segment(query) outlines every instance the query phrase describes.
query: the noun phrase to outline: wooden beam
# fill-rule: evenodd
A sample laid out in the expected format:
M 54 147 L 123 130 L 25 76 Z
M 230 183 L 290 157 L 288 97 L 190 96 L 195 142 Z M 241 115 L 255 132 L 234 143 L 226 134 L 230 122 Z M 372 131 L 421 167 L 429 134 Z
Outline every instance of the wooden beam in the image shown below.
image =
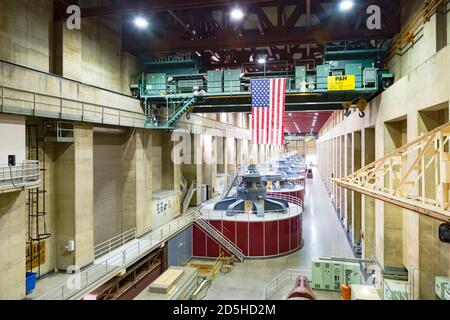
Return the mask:
M 408 210 L 413 211 L 440 221 L 446 222 L 450 222 L 450 216 L 449 212 L 442 210 L 438 210 L 432 207 L 425 204 L 420 203 L 394 196 L 389 196 L 383 193 L 347 183 L 340 180 L 331 178 L 331 180 L 336 183 L 341 187 L 354 191 L 361 193 L 372 198 L 386 202 Z

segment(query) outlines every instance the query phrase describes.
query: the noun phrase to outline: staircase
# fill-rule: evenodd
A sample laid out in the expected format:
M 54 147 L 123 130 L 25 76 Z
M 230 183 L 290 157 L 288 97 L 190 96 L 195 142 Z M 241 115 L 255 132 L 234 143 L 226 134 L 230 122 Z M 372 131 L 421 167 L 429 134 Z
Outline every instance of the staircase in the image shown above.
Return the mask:
M 192 97 L 188 98 L 183 98 L 182 100 L 174 102 L 176 103 L 176 107 L 174 108 L 175 112 L 172 115 L 163 125 L 163 127 L 173 127 L 177 120 L 181 118 L 186 112 L 194 103 L 196 99 L 195 97 Z
M 184 199 L 186 194 L 187 194 L 188 189 L 187 180 L 183 177 L 185 176 L 181 175 L 180 183 L 182 195 L 181 194 L 181 199 Z
M 150 109 L 146 109 L 146 117 L 145 128 L 154 129 L 176 129 L 177 125 L 176 124 L 179 119 L 187 112 L 196 101 L 196 97 L 179 97 L 181 96 L 169 97 L 169 96 L 165 98 L 166 100 L 166 107 L 160 105 L 160 112 L 166 109 L 165 115 L 162 116 L 163 120 L 149 121 L 154 117 L 150 113 Z
M 241 249 L 239 248 L 227 238 L 218 230 L 214 227 L 206 220 L 202 218 L 201 214 L 197 213 L 195 215 L 195 224 L 199 227 L 210 236 L 221 246 L 225 249 L 237 259 L 241 262 L 243 262 L 245 257 Z
M 197 184 L 196 180 L 194 180 L 189 188 L 190 189 L 184 189 L 187 190 L 183 195 L 183 212 L 186 212 L 187 208 L 188 210 L 189 205 L 194 193 L 195 193 L 197 188 Z

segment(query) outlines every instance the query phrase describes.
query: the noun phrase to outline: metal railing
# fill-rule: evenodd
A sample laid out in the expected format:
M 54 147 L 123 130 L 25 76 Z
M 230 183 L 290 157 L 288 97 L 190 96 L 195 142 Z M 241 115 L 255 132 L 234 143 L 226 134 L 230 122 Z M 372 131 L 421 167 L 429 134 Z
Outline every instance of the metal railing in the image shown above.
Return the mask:
M 286 201 L 291 204 L 293 204 L 296 206 L 291 206 L 285 210 L 270 210 L 264 211 L 264 217 L 255 217 L 253 220 L 247 212 L 240 210 L 227 211 L 225 210 L 216 210 L 210 209 L 203 207 L 200 211 L 200 215 L 204 218 L 211 220 L 224 220 L 226 216 L 228 218 L 226 220 L 232 221 L 232 217 L 237 217 L 240 215 L 247 215 L 249 222 L 255 221 L 262 222 L 268 219 L 265 217 L 276 217 L 278 221 L 282 217 L 291 217 L 303 213 L 303 201 L 299 198 L 294 196 L 288 195 L 281 193 L 270 193 L 267 197 L 274 199 L 278 199 Z M 244 220 L 238 220 L 241 221 L 246 221 Z
M 193 196 L 197 189 L 197 183 L 195 179 L 191 184 L 187 192 L 184 196 L 183 201 L 183 212 L 187 211 L 187 210 L 189 207 L 190 202 Z
M 196 214 L 196 224 L 204 231 L 209 235 L 220 245 L 224 247 L 227 251 L 235 256 L 238 260 L 242 262 L 245 257 L 241 249 L 228 239 L 223 233 L 216 229 L 213 225 L 209 223 L 209 221 L 204 219 L 201 214 Z
M 125 110 L 121 108 L 93 103 L 46 94 L 5 86 L 0 86 L 0 112 L 19 114 L 25 114 L 55 118 L 59 119 L 83 121 L 97 123 L 119 125 L 123 126 L 144 128 L 144 114 L 140 112 Z
M 95 246 L 94 247 L 94 260 L 95 260 L 106 254 L 107 254 L 131 241 L 136 239 L 136 228 L 133 228 L 99 244 Z
M 0 165 L 0 190 L 5 190 L 21 188 L 26 188 L 37 187 L 41 184 L 40 175 L 40 162 L 33 160 L 26 160 L 16 166 Z
M 117 274 L 118 272 L 131 265 L 161 245 L 165 241 L 180 231 L 192 224 L 194 220 L 194 209 L 175 219 L 170 223 L 143 236 L 130 241 L 122 246 L 116 249 L 104 254 L 94 261 L 93 265 L 78 273 L 67 278 L 64 284 L 60 284 L 49 290 L 43 295 L 36 298 L 39 300 L 59 300 L 76 299 L 80 298 L 91 290 L 107 281 Z M 130 229 L 130 234 L 134 233 Z
M 288 269 L 283 272 L 275 277 L 275 278 L 268 282 L 264 288 L 263 295 L 263 300 L 272 300 L 277 298 L 281 299 L 291 290 L 295 287 L 295 281 L 298 276 L 302 275 L 308 277 L 308 279 L 311 279 L 311 270 L 306 270 Z

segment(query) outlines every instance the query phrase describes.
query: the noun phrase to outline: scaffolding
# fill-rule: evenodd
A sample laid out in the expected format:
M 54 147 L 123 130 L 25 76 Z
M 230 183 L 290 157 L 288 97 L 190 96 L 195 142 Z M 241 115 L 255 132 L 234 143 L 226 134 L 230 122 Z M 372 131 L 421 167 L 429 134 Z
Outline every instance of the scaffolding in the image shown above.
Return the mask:
M 424 135 L 348 176 L 340 179 L 330 179 L 340 186 L 363 194 L 433 218 L 445 222 L 450 222 L 450 122 Z
M 45 240 L 51 236 L 48 230 L 46 220 L 46 213 L 46 167 L 44 143 L 40 143 L 44 141 L 44 136 L 39 136 L 39 125 L 26 125 L 27 141 L 27 156 L 28 160 L 40 161 L 40 152 L 42 156 L 40 172 L 41 178 L 41 185 L 37 188 L 29 189 L 27 202 L 28 212 L 28 232 L 26 260 L 27 264 L 27 271 L 33 272 L 37 268 L 37 277 L 40 277 L 41 269 L 41 264 L 45 262 Z

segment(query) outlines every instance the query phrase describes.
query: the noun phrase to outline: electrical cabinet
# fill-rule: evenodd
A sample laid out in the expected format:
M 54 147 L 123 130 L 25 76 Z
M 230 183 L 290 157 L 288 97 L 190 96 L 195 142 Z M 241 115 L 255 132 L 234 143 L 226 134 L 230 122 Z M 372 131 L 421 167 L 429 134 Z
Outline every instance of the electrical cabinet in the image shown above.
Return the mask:
M 404 281 L 395 280 L 391 279 L 384 279 L 384 299 L 387 300 L 408 300 L 408 283 Z
M 227 92 L 240 92 L 240 80 L 241 70 L 239 69 L 230 69 L 224 71 L 224 91 Z
M 346 283 L 351 284 L 362 284 L 362 279 L 359 263 L 342 262 L 333 260 L 324 260 L 316 259 L 312 261 L 312 289 L 332 291 L 340 291 L 342 284 Z
M 295 69 L 295 89 L 297 90 L 301 90 L 302 88 L 302 83 L 305 83 L 306 81 L 306 67 L 302 66 L 296 66 Z
M 333 277 L 332 278 L 332 282 L 330 285 L 330 289 L 334 291 L 339 291 L 341 290 L 342 280 L 343 280 L 342 275 L 342 265 L 338 263 L 333 263 L 332 266 L 332 273 Z
M 326 290 L 333 290 L 333 263 L 327 262 L 322 262 L 323 266 L 323 285 L 324 283 L 323 289 Z
M 313 260 L 312 263 L 312 289 L 324 289 L 323 278 L 323 266 L 321 261 L 317 260 Z
M 363 86 L 366 87 L 375 87 L 377 83 L 377 69 L 375 68 L 365 68 L 363 72 Z
M 317 77 L 317 89 L 322 90 L 327 90 L 328 88 L 328 78 L 330 74 L 330 69 L 329 65 L 318 65 L 316 69 Z
M 345 75 L 355 75 L 356 88 L 362 88 L 362 74 L 363 76 L 362 65 L 360 64 L 346 64 L 345 67 Z
M 360 265 L 357 263 L 347 263 L 343 264 L 342 278 L 342 282 L 344 283 L 353 284 L 361 284 L 362 282 L 362 277 L 360 269 Z
M 446 288 L 447 289 L 450 288 L 450 278 L 448 277 L 439 276 L 435 277 L 435 292 L 438 297 L 442 300 L 445 300 L 445 296 L 444 298 Z
M 444 299 L 442 300 L 450 300 L 450 286 L 447 286 L 447 287 L 444 292 Z
M 207 73 L 207 92 L 210 93 L 219 93 L 223 92 L 223 74 L 222 70 L 209 70 Z
M 146 75 L 146 94 L 151 95 L 157 95 L 166 94 L 167 82 L 167 78 L 165 73 L 151 73 Z

